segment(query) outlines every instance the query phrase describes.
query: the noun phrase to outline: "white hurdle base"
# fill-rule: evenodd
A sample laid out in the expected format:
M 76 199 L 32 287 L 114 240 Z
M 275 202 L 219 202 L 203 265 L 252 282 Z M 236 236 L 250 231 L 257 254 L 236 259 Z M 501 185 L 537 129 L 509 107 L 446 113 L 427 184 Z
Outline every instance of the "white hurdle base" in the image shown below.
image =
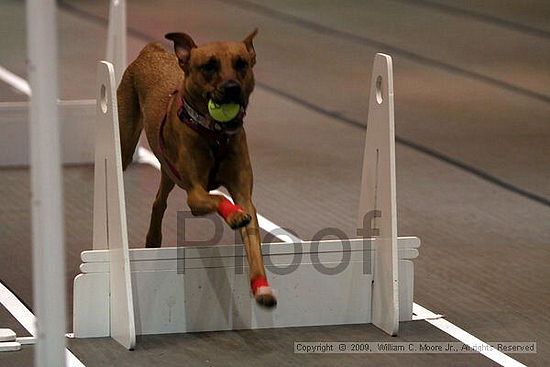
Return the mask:
M 309 242 L 263 244 L 263 250 L 270 283 L 277 293 L 279 302 L 275 310 L 267 310 L 257 305 L 251 295 L 247 267 L 242 245 L 145 249 L 130 249 L 130 256 L 137 335 L 206 331 L 371 323 L 373 275 L 370 267 L 374 255 L 371 239 L 353 239 L 343 247 L 341 240 L 322 241 L 316 245 Z M 74 335 L 78 338 L 109 336 L 109 263 L 107 249 L 82 252 L 81 273 L 74 280 Z M 418 256 L 419 239 L 415 237 L 398 238 L 399 270 L 400 321 L 412 320 L 413 288 L 414 270 L 412 260 Z M 327 274 L 317 270 L 322 266 L 329 270 L 338 266 L 344 269 L 334 274 Z

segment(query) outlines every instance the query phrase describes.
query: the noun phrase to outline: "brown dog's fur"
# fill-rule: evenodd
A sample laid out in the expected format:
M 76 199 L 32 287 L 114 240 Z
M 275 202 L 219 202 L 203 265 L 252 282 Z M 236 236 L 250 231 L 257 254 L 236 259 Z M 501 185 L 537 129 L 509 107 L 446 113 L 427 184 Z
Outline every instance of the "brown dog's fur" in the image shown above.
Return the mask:
M 122 158 L 124 170 L 130 164 L 143 127 L 151 149 L 162 163 L 162 154 L 168 159 L 177 170 L 181 179 L 177 179 L 163 163 L 159 189 L 153 205 L 150 225 L 146 239 L 146 247 L 160 247 L 162 239 L 161 225 L 169 194 L 176 184 L 187 191 L 189 206 L 194 216 L 216 212 L 222 196 L 209 194 L 209 190 L 221 185 L 225 186 L 235 202 L 243 208 L 245 212 L 236 212 L 225 220 L 232 228 L 239 227 L 246 247 L 251 279 L 260 276 L 265 276 L 256 211 L 251 199 L 253 178 L 244 128 L 239 128 L 238 132 L 230 137 L 226 151 L 221 159 L 217 173 L 211 176 L 214 165 L 213 149 L 205 138 L 178 119 L 175 102 L 167 112 L 171 92 L 176 90 L 193 108 L 204 116 L 208 116 L 207 104 L 209 99 L 223 98 L 222 87 L 229 81 L 240 85 L 239 103 L 246 108 L 250 94 L 254 88 L 254 78 L 252 70 L 256 57 L 252 41 L 256 34 L 256 29 L 243 42 L 216 42 L 197 47 L 191 37 L 182 33 L 170 33 L 165 36 L 174 42 L 175 55 L 166 51 L 159 43 L 148 44 L 125 72 L 117 92 L 119 115 Z M 274 306 L 276 302 L 273 292 L 256 296 L 256 302 L 266 306 Z M 162 153 L 159 145 L 159 129 L 166 113 L 166 120 L 163 132 L 165 146 Z

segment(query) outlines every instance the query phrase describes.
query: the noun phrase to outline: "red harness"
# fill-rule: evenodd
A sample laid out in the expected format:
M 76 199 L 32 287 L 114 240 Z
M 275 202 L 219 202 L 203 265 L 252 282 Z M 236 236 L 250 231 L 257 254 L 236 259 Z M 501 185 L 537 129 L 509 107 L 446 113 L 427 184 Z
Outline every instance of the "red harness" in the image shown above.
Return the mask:
M 168 168 L 170 172 L 177 180 L 181 182 L 181 177 L 175 166 L 172 163 L 167 157 L 166 153 L 165 142 L 163 134 L 164 129 L 166 121 L 171 110 L 171 107 L 175 96 L 177 96 L 177 90 L 170 94 L 170 99 L 168 104 L 167 111 L 164 116 L 161 122 L 159 130 L 159 147 L 162 159 Z

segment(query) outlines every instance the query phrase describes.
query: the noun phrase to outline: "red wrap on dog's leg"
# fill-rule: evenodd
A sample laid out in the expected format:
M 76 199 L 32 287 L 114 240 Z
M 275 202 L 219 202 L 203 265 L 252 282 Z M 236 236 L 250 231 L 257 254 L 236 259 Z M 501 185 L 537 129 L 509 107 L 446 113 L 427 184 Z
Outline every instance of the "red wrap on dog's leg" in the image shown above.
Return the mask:
M 218 205 L 218 212 L 226 221 L 230 215 L 240 211 L 241 212 L 243 212 L 243 209 L 238 205 L 232 203 L 228 200 L 226 198 L 222 199 Z
M 266 277 L 259 275 L 261 276 L 257 276 L 251 280 L 251 289 L 254 296 L 258 295 L 271 293 L 271 289 L 269 285 Z

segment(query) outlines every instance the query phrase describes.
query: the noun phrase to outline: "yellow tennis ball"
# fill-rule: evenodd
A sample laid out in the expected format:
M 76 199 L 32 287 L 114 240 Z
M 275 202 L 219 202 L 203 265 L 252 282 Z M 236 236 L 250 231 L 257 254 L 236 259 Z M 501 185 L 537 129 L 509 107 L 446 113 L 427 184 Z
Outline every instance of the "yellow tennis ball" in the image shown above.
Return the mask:
M 211 117 L 215 120 L 221 122 L 227 122 L 233 119 L 239 114 L 240 110 L 240 104 L 231 103 L 219 105 L 212 101 L 214 100 L 209 100 L 208 105 L 208 110 Z

